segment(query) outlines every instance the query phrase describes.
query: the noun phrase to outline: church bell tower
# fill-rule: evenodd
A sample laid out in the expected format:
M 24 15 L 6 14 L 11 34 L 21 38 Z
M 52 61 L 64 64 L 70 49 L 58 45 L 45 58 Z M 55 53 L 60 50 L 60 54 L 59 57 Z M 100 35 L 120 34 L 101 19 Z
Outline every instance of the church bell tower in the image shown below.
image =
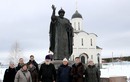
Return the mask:
M 72 26 L 74 29 L 74 31 L 82 31 L 83 29 L 83 19 L 81 14 L 76 10 L 76 11 L 72 16 L 71 20 Z

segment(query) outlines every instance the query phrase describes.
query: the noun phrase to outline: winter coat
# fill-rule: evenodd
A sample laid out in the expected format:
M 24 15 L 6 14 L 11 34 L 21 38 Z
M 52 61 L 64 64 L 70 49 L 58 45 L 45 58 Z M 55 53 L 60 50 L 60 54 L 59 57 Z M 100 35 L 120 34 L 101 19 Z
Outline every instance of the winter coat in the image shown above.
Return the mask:
M 88 66 L 85 71 L 85 76 L 86 82 L 100 82 L 100 71 L 94 64 L 93 66 L 89 65 Z
M 31 74 L 30 73 L 27 69 L 27 71 L 23 71 L 22 67 L 16 74 L 15 78 L 15 82 L 32 82 Z
M 57 81 L 58 82 L 71 82 L 71 78 L 70 74 L 71 70 L 71 67 L 67 65 L 63 65 L 63 63 L 58 69 L 57 78 L 58 76 Z
M 3 77 L 3 82 L 14 82 L 15 75 L 16 73 L 16 69 L 14 68 L 10 68 L 9 66 L 9 68 L 5 70 L 4 79 Z
M 19 62 L 18 65 L 16 68 L 17 72 L 18 71 L 22 68 L 22 65 L 24 65 L 24 63 L 20 64 Z
M 39 68 L 37 63 L 34 59 L 33 61 L 29 60 L 30 61 L 26 64 L 29 65 L 31 63 L 35 66 L 37 71 L 39 71 Z
M 83 82 L 83 77 L 84 69 L 84 65 L 81 63 L 77 64 L 79 65 L 73 64 L 72 67 L 71 74 L 72 78 L 72 82 Z
M 31 67 L 33 68 L 29 68 L 30 73 L 32 78 L 32 82 L 38 82 L 38 73 L 35 66 Z
M 56 70 L 53 64 L 51 63 L 48 65 L 47 65 L 44 63 L 43 63 L 40 68 L 39 75 L 39 80 L 43 82 L 51 82 L 56 81 Z

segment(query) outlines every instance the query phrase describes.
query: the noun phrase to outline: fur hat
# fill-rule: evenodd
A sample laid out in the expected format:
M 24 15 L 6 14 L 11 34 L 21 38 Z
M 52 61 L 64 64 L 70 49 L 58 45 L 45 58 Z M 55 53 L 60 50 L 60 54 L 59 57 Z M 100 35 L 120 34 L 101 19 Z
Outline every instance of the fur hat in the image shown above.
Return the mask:
M 64 58 L 63 61 L 67 61 L 68 62 L 67 58 Z

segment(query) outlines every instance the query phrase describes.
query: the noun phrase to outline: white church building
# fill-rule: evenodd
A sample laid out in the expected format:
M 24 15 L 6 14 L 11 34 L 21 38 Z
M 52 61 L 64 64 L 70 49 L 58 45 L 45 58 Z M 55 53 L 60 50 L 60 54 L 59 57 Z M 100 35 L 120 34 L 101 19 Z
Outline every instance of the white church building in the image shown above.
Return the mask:
M 97 38 L 98 36 L 96 34 L 92 33 L 88 33 L 84 31 L 83 26 L 83 19 L 81 14 L 76 10 L 76 11 L 72 16 L 71 22 L 74 30 L 74 37 L 73 41 L 74 39 L 73 51 L 72 56 L 71 54 L 70 60 L 74 61 L 75 57 L 79 57 L 81 58 L 81 62 L 87 64 L 88 60 L 88 59 L 92 59 L 93 60 L 95 64 L 99 64 L 99 61 L 101 64 L 101 54 L 102 48 L 98 47 L 96 41 L 97 43 Z

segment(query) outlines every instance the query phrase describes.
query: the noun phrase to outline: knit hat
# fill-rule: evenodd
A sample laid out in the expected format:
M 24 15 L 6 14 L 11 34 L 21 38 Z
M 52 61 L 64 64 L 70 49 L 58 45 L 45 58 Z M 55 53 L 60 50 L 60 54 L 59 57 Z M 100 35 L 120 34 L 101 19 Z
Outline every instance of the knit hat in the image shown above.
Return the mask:
M 63 61 L 67 61 L 68 62 L 67 58 L 64 58 Z
M 88 59 L 88 63 L 89 62 L 93 61 L 92 62 L 94 61 L 92 59 Z
M 50 55 L 46 55 L 45 59 L 50 59 L 51 61 L 51 59 Z

